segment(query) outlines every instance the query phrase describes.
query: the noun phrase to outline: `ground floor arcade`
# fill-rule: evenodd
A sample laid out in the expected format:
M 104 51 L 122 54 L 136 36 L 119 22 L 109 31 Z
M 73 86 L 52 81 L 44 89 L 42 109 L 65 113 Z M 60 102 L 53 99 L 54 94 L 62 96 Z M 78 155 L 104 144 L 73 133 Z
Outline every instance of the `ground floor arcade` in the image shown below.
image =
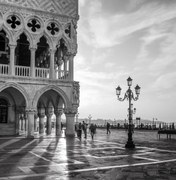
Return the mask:
M 53 129 L 55 131 L 55 135 L 59 136 L 61 132 L 61 118 L 64 117 L 65 121 L 65 134 L 69 136 L 74 136 L 74 122 L 77 111 L 78 106 L 72 103 L 72 96 L 68 96 L 73 94 L 72 91 L 69 92 L 69 88 L 73 88 L 68 86 L 67 91 L 63 91 L 61 87 L 56 86 L 52 85 L 49 85 L 38 87 L 29 84 L 28 86 L 30 87 L 28 91 L 22 86 L 18 84 L 14 83 L 7 83 L 3 86 L 0 86 L 0 136 L 12 135 L 16 136 L 22 134 L 20 133 L 26 134 L 27 137 L 34 137 L 34 134 L 38 133 L 39 134 L 45 134 L 50 135 Z M 25 83 L 25 87 L 27 86 Z

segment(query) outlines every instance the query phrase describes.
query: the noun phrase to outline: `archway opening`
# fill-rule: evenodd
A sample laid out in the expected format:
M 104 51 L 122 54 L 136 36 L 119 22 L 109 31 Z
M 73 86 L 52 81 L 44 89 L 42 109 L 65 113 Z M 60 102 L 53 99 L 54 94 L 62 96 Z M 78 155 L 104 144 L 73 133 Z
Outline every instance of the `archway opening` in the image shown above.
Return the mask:
M 28 66 L 29 68 L 30 64 L 30 60 L 31 54 L 30 55 L 29 44 L 30 46 L 28 39 L 27 41 L 27 37 L 23 32 L 20 36 L 20 37 L 17 42 L 17 46 L 15 51 L 16 63 L 14 64 L 21 66 Z
M 67 47 L 64 39 L 60 39 L 59 43 L 58 41 L 57 49 L 55 53 L 55 62 L 56 76 L 58 79 L 65 78 L 68 76 L 69 67 L 68 54 L 68 49 Z
M 39 43 L 37 44 L 37 48 L 35 56 L 36 57 L 35 64 L 36 67 L 45 68 L 49 68 L 50 64 L 49 61 L 50 63 L 50 57 L 49 46 L 47 42 L 47 38 L 46 40 L 45 36 L 42 36 L 40 39 Z
M 9 41 L 4 30 L 1 30 L 0 33 L 0 64 L 9 64 L 10 52 L 9 46 L 8 45 Z
M 34 125 L 35 127 L 35 131 L 38 131 L 40 135 L 41 134 L 45 134 L 47 135 L 51 134 L 55 134 L 57 135 L 61 133 L 61 117 L 63 113 L 64 105 L 64 101 L 60 94 L 54 90 L 49 90 L 45 92 L 44 92 L 40 97 L 37 104 L 37 108 L 38 112 L 35 121 L 36 124 Z
M 5 98 L 0 98 L 0 123 L 7 123 L 8 121 L 7 122 L 8 118 L 8 104 L 7 100 L 3 99 Z
M 25 109 L 26 107 L 26 100 L 24 96 L 17 88 L 11 87 L 7 87 L 7 88 L 1 91 L 0 94 L 0 120 L 1 122 L 0 135 L 18 135 L 18 134 L 26 132 L 26 125 L 27 125 Z

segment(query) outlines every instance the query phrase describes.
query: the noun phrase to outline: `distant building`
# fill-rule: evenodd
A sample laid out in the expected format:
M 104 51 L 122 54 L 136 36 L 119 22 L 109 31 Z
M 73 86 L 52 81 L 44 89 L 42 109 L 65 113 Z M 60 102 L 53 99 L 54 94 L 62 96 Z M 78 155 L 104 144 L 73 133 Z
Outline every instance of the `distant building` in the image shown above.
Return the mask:
M 60 0 L 0 0 L 0 135 L 18 135 L 22 130 L 26 133 L 28 137 L 33 137 L 36 130 L 38 117 L 39 119 L 39 133 L 44 133 L 44 118 L 47 118 L 46 129 L 47 134 L 51 134 L 51 118 L 54 113 L 56 117 L 56 134 L 59 135 L 60 131 L 61 115 L 65 112 L 66 120 L 66 135 L 74 135 L 74 118 L 79 106 L 79 83 L 74 81 L 74 71 L 73 67 L 74 61 L 74 57 L 77 52 L 77 35 L 76 31 L 78 18 L 78 0 L 68 0 L 64 1 Z

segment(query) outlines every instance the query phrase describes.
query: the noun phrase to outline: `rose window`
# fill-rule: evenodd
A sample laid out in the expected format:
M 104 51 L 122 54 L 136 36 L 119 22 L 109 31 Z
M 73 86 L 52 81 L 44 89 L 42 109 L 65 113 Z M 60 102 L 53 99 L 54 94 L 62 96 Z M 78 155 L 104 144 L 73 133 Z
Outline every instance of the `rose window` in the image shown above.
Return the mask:
M 54 35 L 58 33 L 59 31 L 59 30 L 58 26 L 54 23 L 53 22 L 51 23 L 47 26 L 47 30 L 50 31 L 51 34 Z

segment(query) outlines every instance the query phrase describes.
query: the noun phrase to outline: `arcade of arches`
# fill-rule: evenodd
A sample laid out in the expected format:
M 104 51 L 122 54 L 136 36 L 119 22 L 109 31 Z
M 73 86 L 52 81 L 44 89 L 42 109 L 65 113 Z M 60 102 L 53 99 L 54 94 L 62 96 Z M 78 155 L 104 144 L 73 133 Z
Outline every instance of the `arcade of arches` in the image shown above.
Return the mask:
M 54 128 L 56 136 L 61 133 L 61 118 L 64 116 L 66 127 L 66 135 L 74 135 L 74 118 L 79 106 L 79 82 L 74 81 L 74 58 L 77 52 L 77 22 L 79 18 L 78 13 L 78 0 L 59 1 L 43 0 L 43 4 L 38 0 L 34 1 L 28 0 L 19 2 L 8 0 L 1 0 L 0 5 L 0 135 L 13 135 L 24 134 L 31 138 L 36 134 L 51 134 Z
M 74 118 L 77 110 L 73 111 L 69 111 L 69 109 L 65 107 L 66 105 L 61 95 L 56 91 L 51 89 L 46 91 L 40 95 L 37 99 L 36 103 L 37 105 L 36 109 L 31 109 L 26 108 L 27 106 L 26 98 L 24 94 L 14 87 L 8 87 L 1 91 L 0 96 L 0 135 L 27 135 L 27 137 L 34 137 L 35 134 L 42 135 L 44 134 L 49 135 L 53 132 L 57 135 L 61 135 L 61 116 L 65 113 L 66 121 L 66 135 L 74 135 Z
M 72 79 L 72 70 L 71 68 L 72 64 L 69 68 L 69 63 L 71 63 L 70 59 L 69 58 L 71 57 L 67 47 L 64 39 L 62 38 L 58 41 L 58 45 L 56 46 L 56 50 L 54 51 L 54 67 L 52 67 L 50 63 L 51 55 L 53 52 L 51 52 L 49 45 L 45 36 L 42 36 L 37 44 L 36 49 L 35 47 L 31 47 L 27 37 L 24 32 L 22 33 L 16 43 L 16 45 L 13 45 L 9 44 L 9 40 L 5 31 L 1 29 L 0 34 L 0 64 L 5 65 L 11 65 L 11 71 L 10 73 L 13 75 L 22 76 L 29 76 L 41 78 L 61 79 L 66 78 L 70 75 L 71 81 Z M 4 74 L 9 73 L 4 70 L 6 66 L 2 66 L 1 68 L 0 66 L 0 71 Z M 55 71 L 54 75 L 49 74 L 47 70 L 51 69 L 51 73 Z M 31 72 L 29 71 L 27 67 L 31 67 Z M 14 61 L 14 65 L 13 63 L 10 64 L 11 61 Z M 18 66 L 18 69 L 16 66 L 16 68 L 12 65 Z M 35 61 L 33 64 L 33 59 L 35 59 Z M 35 71 L 34 73 L 34 69 L 35 67 Z M 41 70 L 44 69 L 43 71 Z

